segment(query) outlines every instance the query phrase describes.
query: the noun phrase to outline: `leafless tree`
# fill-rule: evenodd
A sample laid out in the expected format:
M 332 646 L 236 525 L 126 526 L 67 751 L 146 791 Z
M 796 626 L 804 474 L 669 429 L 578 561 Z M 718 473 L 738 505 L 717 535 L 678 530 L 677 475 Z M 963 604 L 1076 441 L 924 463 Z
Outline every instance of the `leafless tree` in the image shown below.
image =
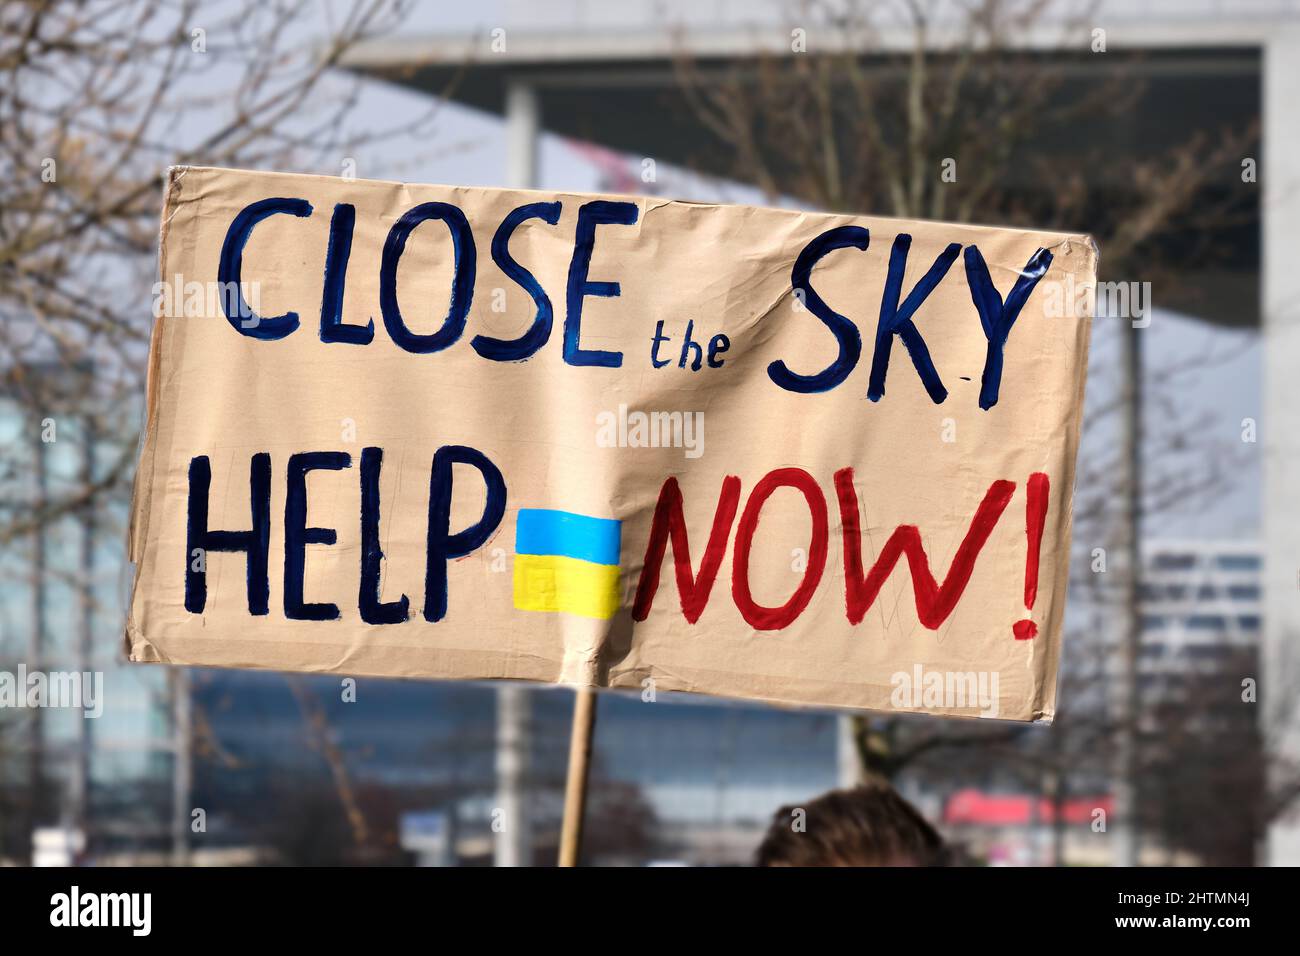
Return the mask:
M 159 0 L 33 0 L 5 4 L 0 11 L 0 246 L 0 344 L 7 397 L 29 414 L 22 444 L 31 446 L 71 373 L 60 370 L 84 369 L 76 412 L 113 440 L 91 479 L 11 514 L 0 524 L 0 542 L 12 541 L 108 490 L 121 494 L 135 457 L 152 308 L 162 178 L 167 166 L 190 163 L 258 168 L 324 168 L 333 172 L 362 142 L 394 132 L 360 127 L 354 116 L 362 81 L 335 70 L 345 52 L 362 38 L 392 30 L 406 12 L 402 0 L 373 0 L 344 6 L 296 2 L 167 3 Z M 0 478 L 22 486 L 31 457 L 9 448 L 0 458 Z M 402 122 L 406 133 L 428 125 L 432 107 Z

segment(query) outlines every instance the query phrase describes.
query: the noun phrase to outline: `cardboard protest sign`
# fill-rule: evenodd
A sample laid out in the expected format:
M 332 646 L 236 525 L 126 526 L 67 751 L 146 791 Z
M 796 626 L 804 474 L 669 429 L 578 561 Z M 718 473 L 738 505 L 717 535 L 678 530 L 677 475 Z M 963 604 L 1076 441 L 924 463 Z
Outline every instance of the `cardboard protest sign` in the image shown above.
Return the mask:
M 1065 597 L 1073 483 L 1090 318 L 1064 290 L 1093 287 L 1097 252 L 1087 236 L 623 197 L 415 185 L 190 167 L 171 171 L 163 216 L 158 312 L 151 352 L 147 434 L 132 507 L 131 556 L 138 566 L 126 639 L 131 660 L 425 678 L 499 678 L 711 694 L 798 704 L 1034 719 L 1052 717 Z

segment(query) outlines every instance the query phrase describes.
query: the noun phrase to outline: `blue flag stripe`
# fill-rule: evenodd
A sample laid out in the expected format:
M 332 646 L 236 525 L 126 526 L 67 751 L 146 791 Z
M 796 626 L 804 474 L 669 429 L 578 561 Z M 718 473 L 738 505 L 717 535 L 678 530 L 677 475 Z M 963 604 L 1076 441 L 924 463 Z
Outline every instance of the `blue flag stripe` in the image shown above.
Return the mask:
M 516 534 L 516 551 L 521 554 L 561 556 L 606 565 L 619 565 L 621 521 L 599 518 L 557 510 L 539 509 L 519 509 Z

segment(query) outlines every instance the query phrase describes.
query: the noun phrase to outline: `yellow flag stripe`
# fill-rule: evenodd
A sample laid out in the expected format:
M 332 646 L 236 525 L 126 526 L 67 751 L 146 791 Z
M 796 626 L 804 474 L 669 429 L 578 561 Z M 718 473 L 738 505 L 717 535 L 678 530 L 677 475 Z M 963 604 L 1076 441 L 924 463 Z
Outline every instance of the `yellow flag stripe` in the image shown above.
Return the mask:
M 516 554 L 514 569 L 514 604 L 517 609 L 531 611 L 562 612 L 600 619 L 610 619 L 619 608 L 619 566 L 599 564 L 556 555 Z

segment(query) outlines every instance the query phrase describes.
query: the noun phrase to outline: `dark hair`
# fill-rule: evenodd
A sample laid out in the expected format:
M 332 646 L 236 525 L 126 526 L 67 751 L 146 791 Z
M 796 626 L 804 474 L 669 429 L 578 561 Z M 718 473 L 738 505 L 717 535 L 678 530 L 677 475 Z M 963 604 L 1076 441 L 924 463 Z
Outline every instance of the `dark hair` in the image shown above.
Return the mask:
M 947 854 L 941 837 L 920 813 L 887 784 L 868 784 L 851 789 L 830 791 L 801 807 L 793 805 L 778 810 L 756 854 L 756 866 L 944 866 Z

